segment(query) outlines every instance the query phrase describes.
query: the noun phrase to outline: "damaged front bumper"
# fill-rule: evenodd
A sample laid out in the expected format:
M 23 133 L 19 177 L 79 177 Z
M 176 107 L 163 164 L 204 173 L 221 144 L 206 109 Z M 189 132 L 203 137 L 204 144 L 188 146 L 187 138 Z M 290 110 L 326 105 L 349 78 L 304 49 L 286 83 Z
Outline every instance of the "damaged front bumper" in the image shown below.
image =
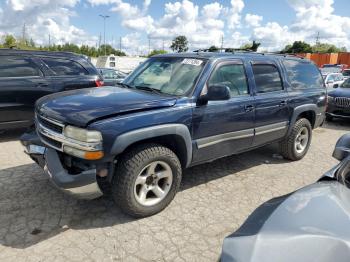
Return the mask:
M 26 134 L 21 137 L 21 143 L 25 148 L 25 152 L 40 166 L 44 169 L 45 173 L 49 178 L 53 185 L 62 191 L 79 199 L 93 199 L 102 196 L 103 194 L 97 182 L 97 172 L 95 168 L 84 170 L 78 173 L 70 174 L 67 169 L 65 169 L 56 150 L 46 147 L 38 140 L 35 132 L 30 134 Z

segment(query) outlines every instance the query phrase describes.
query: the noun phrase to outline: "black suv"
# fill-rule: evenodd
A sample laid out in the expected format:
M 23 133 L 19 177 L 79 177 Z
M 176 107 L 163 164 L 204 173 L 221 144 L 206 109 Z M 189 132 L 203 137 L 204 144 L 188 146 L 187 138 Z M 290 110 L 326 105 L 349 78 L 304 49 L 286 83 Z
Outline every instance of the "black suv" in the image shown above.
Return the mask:
M 156 55 L 141 65 L 117 87 L 78 90 L 44 97 L 36 103 L 36 129 L 44 148 L 34 144 L 35 138 L 23 140 L 28 152 L 39 164 L 43 165 L 52 182 L 64 191 L 82 198 L 94 198 L 111 189 L 113 198 L 124 211 L 134 216 L 147 216 L 157 213 L 169 204 L 179 189 L 183 169 L 229 155 L 244 152 L 274 142 L 279 142 L 282 154 L 286 159 L 299 160 L 308 152 L 313 130 L 324 122 L 326 102 L 326 91 L 322 77 L 317 67 L 311 61 L 291 56 L 239 53 L 199 53 Z M 40 155 L 45 150 L 45 157 Z
M 34 115 L 34 105 L 37 99 L 43 96 L 61 91 L 83 88 L 101 86 L 103 83 L 99 74 L 95 68 L 84 56 L 66 52 L 29 51 L 10 49 L 0 49 L 0 130 L 15 128 L 29 127 L 33 125 Z

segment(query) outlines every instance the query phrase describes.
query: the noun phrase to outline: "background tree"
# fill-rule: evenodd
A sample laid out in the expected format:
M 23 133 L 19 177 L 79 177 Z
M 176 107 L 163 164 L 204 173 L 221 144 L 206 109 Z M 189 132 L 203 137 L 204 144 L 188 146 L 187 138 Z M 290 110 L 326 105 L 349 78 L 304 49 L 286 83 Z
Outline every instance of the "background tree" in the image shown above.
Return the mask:
M 155 55 L 161 54 L 165 54 L 168 52 L 164 50 L 160 50 L 154 49 L 156 50 L 152 50 L 148 56 L 149 57 L 151 57 Z
M 344 52 L 348 51 L 346 49 L 346 47 L 343 47 L 339 48 L 332 44 L 322 43 L 318 43 L 320 44 L 317 44 L 312 47 L 312 51 L 316 53 L 331 53 Z
M 252 43 L 253 44 L 248 43 L 241 46 L 240 49 L 244 49 L 249 50 L 256 52 L 261 44 L 262 43 L 256 42 L 254 39 Z
M 5 35 L 4 40 L 3 46 L 6 48 L 9 48 L 16 47 L 17 42 L 15 37 L 11 35 Z
M 218 52 L 219 50 L 219 48 L 214 45 L 211 46 L 211 48 L 210 46 L 208 50 L 211 52 Z
M 184 36 L 177 36 L 175 39 L 174 38 L 170 47 L 174 52 L 178 52 L 178 53 L 182 52 L 186 52 L 188 49 L 188 41 L 186 37 Z
M 312 47 L 308 43 L 301 41 L 295 41 L 292 45 L 288 45 L 280 52 L 285 53 L 308 53 L 312 52 Z

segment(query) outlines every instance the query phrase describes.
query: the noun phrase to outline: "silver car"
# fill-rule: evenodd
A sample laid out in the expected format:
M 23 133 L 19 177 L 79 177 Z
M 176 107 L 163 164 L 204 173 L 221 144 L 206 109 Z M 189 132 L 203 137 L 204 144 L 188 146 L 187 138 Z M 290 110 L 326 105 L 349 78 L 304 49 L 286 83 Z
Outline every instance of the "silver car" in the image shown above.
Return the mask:
M 350 141 L 350 134 L 346 134 L 339 139 L 332 155 L 341 162 L 329 171 L 317 182 L 287 195 L 269 200 L 256 209 L 236 232 L 224 239 L 221 261 L 267 262 L 274 261 L 294 262 L 313 261 L 324 262 L 329 261 L 346 262 L 350 261 Z

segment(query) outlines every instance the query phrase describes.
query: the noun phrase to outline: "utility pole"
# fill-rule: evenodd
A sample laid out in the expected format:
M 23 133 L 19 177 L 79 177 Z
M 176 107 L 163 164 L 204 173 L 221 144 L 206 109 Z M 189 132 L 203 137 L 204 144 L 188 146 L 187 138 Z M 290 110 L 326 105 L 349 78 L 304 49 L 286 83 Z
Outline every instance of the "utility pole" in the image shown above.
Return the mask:
M 316 38 L 316 45 L 319 45 L 320 43 L 320 34 L 318 30 Z
M 151 49 L 150 45 L 151 45 L 150 37 L 148 35 L 148 56 L 150 53 L 150 49 Z
M 223 49 L 224 39 L 224 35 L 222 35 L 221 38 L 221 53 Z
M 104 53 L 106 57 L 106 38 L 105 31 L 106 23 L 106 19 L 110 17 L 111 16 L 105 15 L 100 15 L 102 14 L 98 15 L 103 18 L 104 22 Z
M 26 26 L 24 22 L 22 32 L 22 40 L 23 44 L 26 44 Z
M 164 42 L 164 38 L 162 41 L 162 50 L 165 51 Z
M 119 49 L 121 53 L 122 51 L 122 37 L 120 37 L 119 40 Z
M 98 49 L 100 49 L 101 45 L 101 41 L 102 35 L 101 37 L 101 33 L 100 31 L 98 45 Z
M 51 37 L 49 32 L 49 48 L 50 50 L 51 42 Z

